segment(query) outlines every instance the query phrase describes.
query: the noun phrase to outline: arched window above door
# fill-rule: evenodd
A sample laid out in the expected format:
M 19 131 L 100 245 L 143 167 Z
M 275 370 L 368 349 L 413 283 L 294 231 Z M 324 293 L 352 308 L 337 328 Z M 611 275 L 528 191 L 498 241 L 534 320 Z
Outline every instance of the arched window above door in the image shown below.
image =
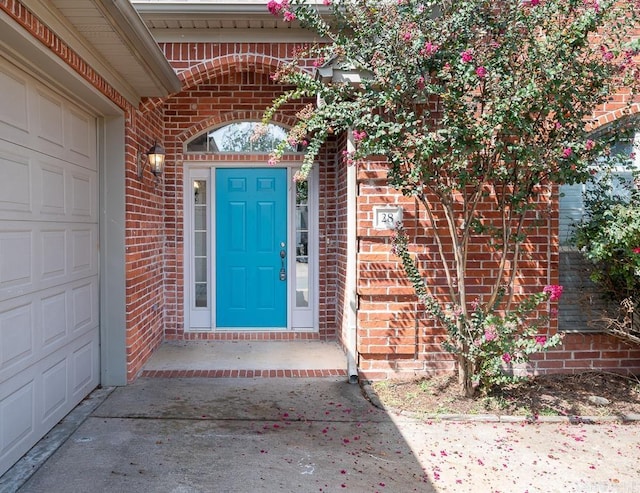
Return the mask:
M 232 123 L 206 131 L 187 142 L 185 149 L 187 153 L 249 153 L 253 154 L 260 153 L 268 154 L 275 150 L 281 142 L 286 141 L 287 135 L 287 130 L 279 125 L 271 124 L 264 125 L 260 122 L 250 121 L 242 121 Z M 296 152 L 295 148 L 288 148 L 288 152 Z

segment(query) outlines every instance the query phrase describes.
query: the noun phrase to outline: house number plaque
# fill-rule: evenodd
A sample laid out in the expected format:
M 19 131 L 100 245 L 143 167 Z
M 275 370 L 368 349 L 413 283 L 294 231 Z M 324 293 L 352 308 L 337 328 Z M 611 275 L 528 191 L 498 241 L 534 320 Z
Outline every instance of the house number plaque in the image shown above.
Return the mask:
M 373 210 L 374 218 L 373 224 L 375 229 L 386 230 L 390 230 L 396 227 L 397 223 L 402 222 L 402 217 L 403 209 L 399 206 L 374 206 Z

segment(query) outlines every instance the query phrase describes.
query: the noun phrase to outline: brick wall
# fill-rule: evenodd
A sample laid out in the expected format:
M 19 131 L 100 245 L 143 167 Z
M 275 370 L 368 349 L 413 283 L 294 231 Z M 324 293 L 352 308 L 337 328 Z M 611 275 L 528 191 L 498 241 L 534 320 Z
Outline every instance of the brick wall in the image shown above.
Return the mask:
M 160 45 L 183 81 L 184 92 L 165 100 L 148 100 L 138 110 L 133 107 L 18 0 L 0 2 L 0 8 L 125 112 L 127 120 L 126 145 L 126 333 L 128 377 L 131 381 L 163 338 L 202 337 L 184 334 L 183 294 L 182 163 L 190 158 L 182 154 L 182 145 L 187 139 L 216 124 L 239 119 L 260 119 L 263 110 L 284 88 L 273 83 L 270 76 L 296 47 L 292 44 L 258 43 L 169 43 Z M 412 200 L 401 197 L 386 187 L 384 165 L 373 162 L 359 170 L 358 229 L 358 347 L 362 376 L 373 379 L 427 372 L 451 372 L 455 361 L 440 348 L 445 334 L 425 316 L 390 249 L 389 233 L 372 229 L 372 206 L 399 202 L 405 207 L 405 222 L 418 242 L 421 255 L 434 246 L 423 214 Z M 320 337 L 334 338 L 344 318 L 346 197 L 344 167 L 334 159 L 343 142 L 327 147 L 320 160 L 320 196 L 319 211 Z M 566 335 L 561 348 L 536 357 L 530 370 L 541 372 L 576 371 L 591 368 L 640 373 L 640 348 L 604 334 L 572 333 Z M 553 233 L 557 228 L 557 200 L 548 204 L 548 221 L 532 238 L 536 252 L 517 284 L 525 291 L 542 284 L 557 282 L 558 264 L 557 242 Z M 147 169 L 141 181 L 137 174 L 137 153 L 148 149 L 157 137 L 167 148 L 167 171 L 157 182 Z M 623 105 L 629 95 L 621 94 L 596 115 L 599 126 L 624 116 Z M 482 259 L 482 245 L 478 245 L 474 277 L 480 279 L 489 259 Z M 279 122 L 290 126 L 297 105 L 291 105 L 277 116 Z M 436 268 L 425 266 L 435 283 L 443 283 Z M 261 159 L 265 156 L 224 156 L 235 161 Z M 477 283 L 478 295 L 482 294 L 483 282 Z M 251 334 L 251 337 L 273 337 L 268 334 Z
M 223 339 L 234 338 L 273 339 L 309 337 L 332 338 L 336 336 L 335 295 L 336 250 L 334 221 L 336 212 L 335 195 L 336 172 L 333 163 L 334 149 L 330 146 L 325 148 L 318 164 L 320 169 L 319 228 L 319 258 L 320 286 L 319 315 L 320 321 L 317 336 L 302 333 L 284 334 L 253 332 L 246 334 L 186 333 L 184 325 L 184 309 L 183 282 L 184 274 L 183 223 L 184 163 L 191 161 L 213 160 L 210 155 L 183 154 L 183 144 L 191 138 L 212 127 L 239 120 L 260 120 L 265 109 L 288 88 L 273 82 L 272 75 L 283 61 L 289 59 L 296 48 L 295 44 L 257 43 L 165 43 L 161 47 L 183 81 L 183 91 L 163 101 L 149 101 L 145 106 L 150 109 L 161 106 L 164 116 L 164 144 L 167 150 L 167 167 L 163 178 L 164 188 L 165 263 L 164 267 L 165 297 L 164 333 L 167 339 Z M 293 116 L 306 102 L 286 104 L 274 117 L 274 122 L 289 126 L 295 123 Z M 216 161 L 245 162 L 266 162 L 269 156 L 244 154 L 234 155 L 225 154 L 214 157 Z M 298 160 L 296 156 L 285 156 L 284 160 Z
M 435 246 L 426 214 L 414 200 L 400 195 L 386 186 L 386 168 L 384 163 L 372 161 L 362 164 L 359 172 L 358 225 L 359 248 L 358 279 L 359 306 L 358 321 L 358 347 L 361 377 L 370 380 L 413 376 L 418 374 L 452 372 L 456 369 L 455 359 L 441 348 L 446 333 L 428 317 L 418 302 L 398 260 L 391 252 L 391 232 L 373 229 L 373 206 L 392 203 L 402 205 L 404 210 L 404 226 L 413 242 L 412 251 L 418 254 L 427 283 L 442 294 L 446 285 L 441 268 L 433 261 Z M 537 355 L 526 370 L 530 373 L 567 372 L 595 369 L 634 373 L 640 372 L 640 348 L 604 334 L 582 333 L 567 333 L 564 338 L 562 346 L 545 354 Z M 525 247 L 526 253 L 515 280 L 515 292 L 522 295 L 541 290 L 546 284 L 558 284 L 559 263 L 557 186 L 544 190 L 537 208 L 528 219 L 528 237 Z M 471 279 L 470 292 L 480 298 L 488 294 L 497 264 L 486 246 L 486 238 L 479 237 L 471 246 L 468 274 Z M 551 334 L 557 331 L 556 303 L 551 303 L 543 310 L 552 314 L 546 333 Z M 484 207 L 492 207 L 489 201 Z
M 155 178 L 147 165 L 141 178 L 138 175 L 138 153 L 146 153 L 156 140 L 162 143 L 164 130 L 164 115 L 160 108 L 143 113 L 139 111 L 129 111 L 125 138 L 127 150 L 125 186 L 126 215 L 125 228 L 126 316 L 127 323 L 126 332 L 127 381 L 133 381 L 147 360 L 162 341 L 164 336 L 164 314 L 165 306 L 164 279 L 165 257 L 164 245 L 165 233 L 165 189 L 162 177 Z
M 362 164 L 358 172 L 358 223 L 357 232 L 359 240 L 358 265 L 358 291 L 359 299 L 357 348 L 359 355 L 360 377 L 370 380 L 412 375 L 425 372 L 439 373 L 453 371 L 455 367 L 452 356 L 443 352 L 441 345 L 444 335 L 443 331 L 426 318 L 423 307 L 419 304 L 397 258 L 391 251 L 391 231 L 373 229 L 374 207 L 395 204 L 403 206 L 403 223 L 408 233 L 414 237 L 422 250 L 433 246 L 432 238 L 424 229 L 424 220 L 414 199 L 401 196 L 386 185 L 386 164 L 372 161 Z

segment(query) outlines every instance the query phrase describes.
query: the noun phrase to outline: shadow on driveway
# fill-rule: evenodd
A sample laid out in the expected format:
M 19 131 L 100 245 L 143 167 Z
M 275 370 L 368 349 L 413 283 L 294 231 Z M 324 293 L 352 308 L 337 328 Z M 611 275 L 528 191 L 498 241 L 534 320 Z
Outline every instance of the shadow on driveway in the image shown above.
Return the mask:
M 341 379 L 161 379 L 143 378 L 128 386 L 116 388 L 19 490 L 24 493 L 125 492 L 322 492 L 350 491 L 359 492 L 434 492 L 426 473 L 389 415 L 365 399 L 358 385 L 351 385 Z

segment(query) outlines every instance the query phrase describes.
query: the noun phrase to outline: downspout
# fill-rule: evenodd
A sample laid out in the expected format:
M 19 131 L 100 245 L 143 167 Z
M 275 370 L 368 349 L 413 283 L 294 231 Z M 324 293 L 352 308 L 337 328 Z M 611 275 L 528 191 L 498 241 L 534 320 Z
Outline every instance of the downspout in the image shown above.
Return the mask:
M 347 166 L 347 204 L 346 275 L 346 334 L 345 343 L 347 354 L 347 361 L 348 381 L 352 384 L 358 383 L 357 340 L 357 317 L 358 307 L 357 284 L 357 172 L 357 166 Z M 352 132 L 349 130 L 347 140 L 347 151 L 352 153 L 355 149 Z

